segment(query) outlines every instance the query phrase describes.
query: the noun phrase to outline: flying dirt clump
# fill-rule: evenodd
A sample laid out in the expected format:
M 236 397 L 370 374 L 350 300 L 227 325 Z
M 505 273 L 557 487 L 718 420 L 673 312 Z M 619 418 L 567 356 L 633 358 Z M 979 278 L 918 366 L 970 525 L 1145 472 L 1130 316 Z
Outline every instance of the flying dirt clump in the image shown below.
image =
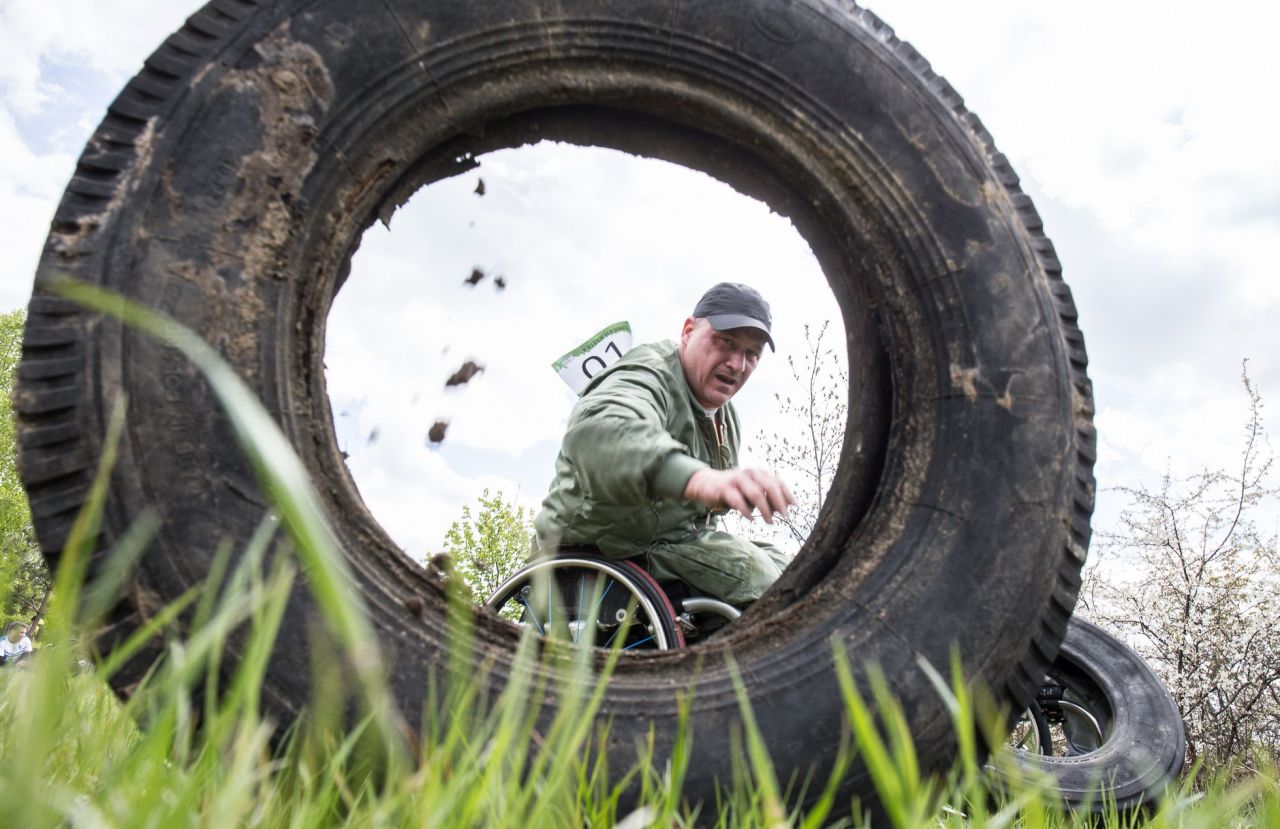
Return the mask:
M 470 360 L 468 360 L 447 379 L 445 383 L 446 388 L 465 384 L 471 380 L 476 374 L 484 370 L 484 367 Z

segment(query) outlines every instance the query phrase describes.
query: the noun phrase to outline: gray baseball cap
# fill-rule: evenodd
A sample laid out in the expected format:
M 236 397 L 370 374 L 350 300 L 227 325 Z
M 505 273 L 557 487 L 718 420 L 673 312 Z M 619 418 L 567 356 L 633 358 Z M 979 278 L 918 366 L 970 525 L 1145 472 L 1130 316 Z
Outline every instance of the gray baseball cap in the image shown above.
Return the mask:
M 722 282 L 712 287 L 704 294 L 695 307 L 692 314 L 693 318 L 706 318 L 716 330 L 724 330 L 747 327 L 758 329 L 764 333 L 771 350 L 777 351 L 771 335 L 771 313 L 769 305 L 758 292 L 749 286 L 739 283 Z

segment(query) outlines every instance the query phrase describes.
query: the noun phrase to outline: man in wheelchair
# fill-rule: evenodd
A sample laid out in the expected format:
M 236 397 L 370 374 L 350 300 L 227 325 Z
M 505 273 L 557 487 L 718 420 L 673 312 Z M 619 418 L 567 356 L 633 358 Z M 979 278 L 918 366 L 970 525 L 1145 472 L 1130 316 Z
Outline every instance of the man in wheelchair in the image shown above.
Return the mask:
M 737 467 L 741 430 L 731 400 L 755 371 L 766 343 L 773 349 L 770 307 L 756 290 L 739 283 L 719 283 L 705 293 L 683 325 L 678 343 L 665 341 L 637 346 L 591 380 L 572 413 L 556 464 L 555 478 L 535 522 L 535 557 L 549 555 L 564 547 L 593 547 L 609 559 L 636 559 L 658 581 L 680 581 L 692 590 L 740 607 L 754 601 L 775 581 L 788 561 L 782 551 L 767 543 L 751 541 L 716 529 L 717 519 L 733 508 L 749 519 L 757 512 L 770 525 L 776 513 L 784 516 L 795 499 L 784 484 L 768 472 Z

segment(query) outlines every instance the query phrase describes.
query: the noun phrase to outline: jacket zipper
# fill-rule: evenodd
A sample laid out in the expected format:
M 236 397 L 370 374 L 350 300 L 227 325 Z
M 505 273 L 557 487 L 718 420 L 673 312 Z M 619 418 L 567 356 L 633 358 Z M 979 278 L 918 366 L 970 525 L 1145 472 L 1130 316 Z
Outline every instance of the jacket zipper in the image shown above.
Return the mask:
M 714 416 L 710 418 L 712 423 L 715 443 L 716 469 L 721 470 L 725 469 L 722 451 L 723 445 L 721 429 L 721 410 L 717 410 Z M 713 514 L 714 510 L 709 507 L 703 528 L 712 529 Z

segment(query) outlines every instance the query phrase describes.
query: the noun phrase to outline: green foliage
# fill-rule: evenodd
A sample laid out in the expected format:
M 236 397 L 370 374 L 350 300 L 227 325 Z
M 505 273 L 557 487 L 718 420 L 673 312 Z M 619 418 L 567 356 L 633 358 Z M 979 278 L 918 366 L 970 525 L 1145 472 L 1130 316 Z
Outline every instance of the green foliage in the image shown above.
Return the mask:
M 20 358 L 25 314 L 21 309 L 0 314 L 0 394 L 6 404 L 0 410 L 0 446 L 8 448 L 14 446 L 14 419 L 10 403 L 13 391 L 17 364 Z M 0 466 L 0 486 L 7 486 L 16 475 L 11 458 Z
M 452 569 L 462 580 L 475 600 L 482 601 L 525 562 L 529 554 L 532 529 L 532 513 L 525 508 L 504 500 L 502 492 L 491 494 L 487 487 L 477 501 L 477 509 L 474 514 L 470 506 L 463 506 L 461 518 L 453 523 L 447 531 L 444 544 Z
M 16 462 L 16 441 L 14 415 L 11 405 L 17 365 L 20 358 L 25 315 L 22 309 L 0 314 L 0 444 L 0 601 L 0 625 L 16 619 L 32 622 L 42 614 L 52 583 L 34 533 L 28 501 L 19 477 Z

